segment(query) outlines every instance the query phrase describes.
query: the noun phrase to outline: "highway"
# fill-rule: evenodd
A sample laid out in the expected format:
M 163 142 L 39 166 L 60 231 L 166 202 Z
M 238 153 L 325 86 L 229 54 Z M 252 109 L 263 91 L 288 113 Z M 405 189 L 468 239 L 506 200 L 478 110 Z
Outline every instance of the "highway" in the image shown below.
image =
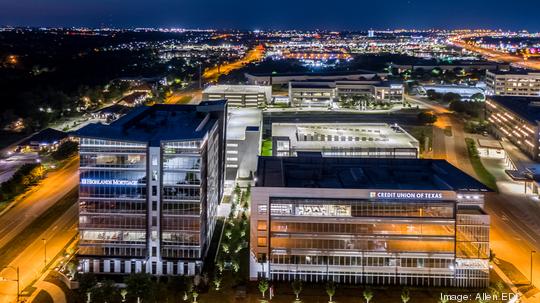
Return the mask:
M 78 158 L 74 158 L 62 168 L 54 172 L 48 173 L 47 177 L 36 186 L 30 190 L 30 193 L 23 197 L 18 201 L 8 210 L 0 216 L 0 248 L 1 248 L 26 228 L 31 222 L 78 185 Z
M 229 63 L 222 65 L 210 68 L 204 71 L 203 78 L 209 82 L 217 82 L 217 81 L 221 75 L 226 75 L 235 70 L 243 67 L 243 66 L 253 62 L 259 61 L 263 58 L 264 52 L 264 45 L 259 45 L 249 51 L 242 59 Z
M 6 253 L 12 248 L 5 245 L 25 233 L 35 220 L 46 212 L 64 197 L 75 189 L 78 184 L 78 158 L 73 158 L 63 167 L 57 171 L 49 173 L 46 178 L 16 202 L 0 216 L 0 257 L 6 259 Z M 74 203 L 67 212 L 55 214 L 57 219 L 48 226 L 43 226 L 43 233 L 31 234 L 35 237 L 29 240 L 29 245 L 20 252 L 16 251 L 16 257 L 0 264 L 0 266 L 20 267 L 21 290 L 28 286 L 40 275 L 44 268 L 45 247 L 42 239 L 46 239 L 48 262 L 78 233 L 76 228 L 78 212 L 77 203 Z M 5 281 L 0 280 L 0 302 L 14 302 L 16 297 L 16 283 L 12 281 Z M 0 271 L 0 277 L 10 280 L 15 279 L 15 271 L 11 268 L 7 268 Z
M 10 268 L 0 271 L 0 276 L 10 280 L 14 279 L 16 275 L 13 269 L 19 266 L 21 290 L 37 279 L 43 272 L 45 262 L 49 263 L 55 256 L 61 252 L 64 248 L 77 234 L 78 205 L 75 203 L 50 226 L 44 229 L 43 233 L 34 239 L 31 245 L 27 247 L 9 264 Z M 16 302 L 16 283 L 12 281 L 0 281 L 0 302 Z M 41 239 L 46 239 L 46 252 L 44 243 Z
M 534 59 L 530 59 L 526 60 L 521 56 L 504 53 L 498 51 L 482 48 L 472 45 L 466 43 L 460 40 L 454 39 L 450 42 L 457 46 L 468 50 L 482 55 L 491 60 L 496 61 L 510 63 L 516 66 L 523 68 L 527 68 L 531 69 L 540 70 L 540 60 Z

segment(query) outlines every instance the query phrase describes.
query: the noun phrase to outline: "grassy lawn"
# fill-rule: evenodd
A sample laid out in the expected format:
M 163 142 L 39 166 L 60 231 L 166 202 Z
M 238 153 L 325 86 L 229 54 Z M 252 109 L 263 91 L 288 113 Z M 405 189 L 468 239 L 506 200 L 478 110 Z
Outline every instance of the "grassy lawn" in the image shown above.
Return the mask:
M 473 139 L 469 138 L 465 138 L 468 153 L 471 164 L 480 181 L 493 190 L 498 191 L 495 177 L 486 169 L 482 163 L 477 151 L 476 145 Z
M 270 139 L 264 139 L 262 142 L 261 155 L 264 156 L 272 156 L 272 140 Z

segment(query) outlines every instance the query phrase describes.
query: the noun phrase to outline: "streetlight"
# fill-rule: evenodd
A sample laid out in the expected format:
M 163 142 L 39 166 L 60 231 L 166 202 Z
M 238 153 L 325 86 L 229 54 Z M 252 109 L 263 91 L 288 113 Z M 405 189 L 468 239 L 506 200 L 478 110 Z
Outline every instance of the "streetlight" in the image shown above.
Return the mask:
M 0 270 L 7 269 L 11 269 L 15 271 L 16 273 L 16 279 L 14 280 L 7 279 L 2 277 L 0 277 L 0 281 L 15 281 L 17 284 L 17 302 L 19 302 L 20 294 L 20 282 L 19 269 L 18 265 L 17 267 L 10 266 L 6 266 L 1 268 L 0 269 Z
M 45 266 L 44 270 L 46 269 L 47 263 L 47 258 L 46 247 L 46 243 L 47 243 L 45 238 L 42 238 L 42 240 L 44 244 L 44 268 Z
M 533 282 L 533 254 L 537 253 L 536 252 L 535 250 L 532 250 L 530 254 L 530 283 L 532 286 Z

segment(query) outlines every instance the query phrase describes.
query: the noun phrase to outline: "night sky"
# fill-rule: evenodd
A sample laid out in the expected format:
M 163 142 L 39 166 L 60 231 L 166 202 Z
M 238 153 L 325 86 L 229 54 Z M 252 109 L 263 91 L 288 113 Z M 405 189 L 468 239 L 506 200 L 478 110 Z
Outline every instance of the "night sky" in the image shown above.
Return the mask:
M 269 0 L 265 1 L 213 0 L 0 0 L 0 25 L 27 26 L 155 27 L 213 28 L 233 29 L 316 29 L 349 30 L 401 28 L 456 28 L 527 29 L 531 31 L 540 31 L 540 1 L 462 0 L 445 1 L 435 0 L 373 0 L 369 1 L 357 0 Z

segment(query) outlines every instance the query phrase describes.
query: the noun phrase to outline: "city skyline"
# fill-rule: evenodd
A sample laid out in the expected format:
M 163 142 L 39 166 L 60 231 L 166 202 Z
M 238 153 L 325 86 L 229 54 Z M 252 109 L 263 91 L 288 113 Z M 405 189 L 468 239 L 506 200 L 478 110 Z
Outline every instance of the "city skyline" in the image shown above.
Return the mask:
M 272 30 L 298 29 L 357 30 L 399 28 L 443 29 L 482 28 L 539 31 L 540 25 L 536 22 L 534 6 L 540 9 L 540 3 L 521 7 L 501 1 L 480 1 L 470 2 L 461 0 L 450 3 L 433 3 L 429 1 L 387 1 L 383 3 L 367 3 L 347 1 L 335 7 L 327 3 L 319 2 L 298 1 L 291 3 L 280 0 L 270 3 L 253 4 L 243 1 L 221 2 L 216 0 L 175 2 L 170 0 L 148 1 L 129 1 L 121 0 L 114 3 L 57 0 L 40 2 L 28 0 L 16 2 L 3 0 L 0 15 L 1 25 L 20 26 L 69 27 L 73 26 L 130 28 L 135 27 L 170 27 L 236 29 L 245 30 L 265 29 Z M 311 16 L 308 18 L 297 18 L 300 16 Z

